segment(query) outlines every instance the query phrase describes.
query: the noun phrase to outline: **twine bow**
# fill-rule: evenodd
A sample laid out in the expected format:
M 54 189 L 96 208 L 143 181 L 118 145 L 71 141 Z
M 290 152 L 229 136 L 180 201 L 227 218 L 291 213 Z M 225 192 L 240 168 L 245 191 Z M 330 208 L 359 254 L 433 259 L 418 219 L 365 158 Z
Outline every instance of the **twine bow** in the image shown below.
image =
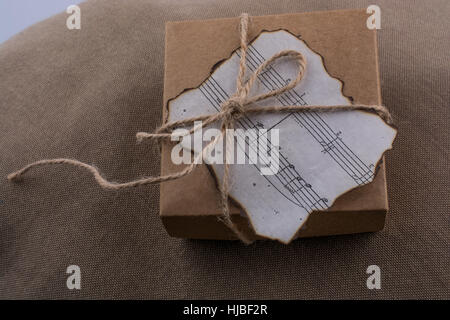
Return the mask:
M 282 50 L 261 64 L 249 78 L 245 81 L 246 69 L 246 58 L 248 46 L 247 41 L 249 16 L 245 13 L 240 16 L 240 39 L 241 51 L 236 93 L 221 105 L 220 111 L 211 115 L 203 115 L 182 120 L 165 123 L 153 133 L 138 132 L 136 136 L 139 142 L 148 137 L 157 141 L 170 140 L 173 134 L 173 130 L 181 126 L 193 125 L 195 121 L 201 121 L 200 125 L 195 125 L 189 131 L 189 135 L 200 129 L 216 122 L 221 122 L 221 133 L 205 146 L 190 165 L 178 172 L 162 176 L 148 177 L 124 183 L 117 183 L 106 180 L 95 167 L 76 160 L 61 158 L 40 160 L 30 164 L 6 177 L 11 181 L 18 181 L 24 173 L 34 167 L 53 164 L 67 164 L 83 168 L 91 172 L 95 179 L 102 188 L 109 190 L 116 190 L 148 184 L 154 184 L 177 179 L 190 174 L 206 155 L 210 153 L 221 139 L 226 140 L 226 155 L 224 163 L 224 172 L 222 182 L 219 188 L 221 196 L 220 203 L 222 215 L 219 219 L 242 241 L 247 244 L 252 242 L 235 224 L 231 218 L 228 204 L 230 188 L 230 167 L 227 161 L 230 150 L 228 147 L 234 136 L 228 133 L 227 129 L 233 129 L 236 120 L 246 115 L 268 113 L 315 111 L 337 111 L 344 110 L 348 111 L 361 110 L 372 112 L 377 114 L 390 125 L 392 121 L 389 111 L 382 105 L 335 105 L 331 106 L 311 105 L 300 106 L 296 105 L 286 106 L 271 106 L 265 107 L 255 106 L 256 102 L 280 95 L 296 86 L 302 79 L 306 69 L 306 60 L 300 52 L 292 50 Z M 297 77 L 286 85 L 271 91 L 255 96 L 249 96 L 252 87 L 261 72 L 270 64 L 282 57 L 293 59 L 298 65 Z

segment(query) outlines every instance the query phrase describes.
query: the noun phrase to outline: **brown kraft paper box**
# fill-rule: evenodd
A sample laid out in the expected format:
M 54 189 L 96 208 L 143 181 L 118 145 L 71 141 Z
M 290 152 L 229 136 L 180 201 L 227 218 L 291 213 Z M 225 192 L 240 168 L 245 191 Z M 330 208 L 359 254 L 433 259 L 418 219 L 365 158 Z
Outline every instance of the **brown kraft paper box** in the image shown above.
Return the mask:
M 262 30 L 270 31 L 284 29 L 300 37 L 313 50 L 322 56 L 326 69 L 330 75 L 341 80 L 343 84 L 343 94 L 357 103 L 366 104 L 382 104 L 378 67 L 376 30 L 369 30 L 366 25 L 368 16 L 364 10 L 352 10 L 327 11 L 251 17 L 251 23 L 249 27 L 249 41 L 253 40 Z M 233 51 L 239 47 L 239 37 L 238 33 L 239 17 L 232 18 L 191 21 L 167 22 L 166 28 L 164 98 L 163 117 L 167 117 L 167 102 L 185 90 L 199 86 L 210 74 L 216 64 L 230 56 Z M 197 167 L 192 174 L 177 180 L 162 183 L 160 190 L 160 215 L 167 232 L 174 237 L 198 239 L 236 239 L 230 230 L 220 221 L 219 196 L 215 180 L 205 164 Z M 298 233 L 296 237 L 306 237 L 371 232 L 383 229 L 388 208 L 384 162 L 380 161 L 381 165 L 373 182 L 353 190 L 339 197 L 327 211 L 313 212 Z M 162 147 L 161 174 L 166 175 L 183 169 L 183 165 L 174 165 L 170 159 L 171 145 L 165 143 Z M 232 218 L 240 228 L 255 236 L 247 220 L 238 207 L 230 203 Z

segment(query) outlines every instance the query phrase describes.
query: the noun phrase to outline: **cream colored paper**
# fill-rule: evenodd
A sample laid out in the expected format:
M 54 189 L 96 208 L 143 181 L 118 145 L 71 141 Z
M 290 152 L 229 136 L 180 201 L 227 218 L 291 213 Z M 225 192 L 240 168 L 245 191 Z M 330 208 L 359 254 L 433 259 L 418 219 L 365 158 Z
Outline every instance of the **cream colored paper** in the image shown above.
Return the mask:
M 231 196 L 242 205 L 257 235 L 289 243 L 313 210 L 324 210 L 331 206 L 337 197 L 353 188 L 372 182 L 377 164 L 386 150 L 390 148 L 397 132 L 376 115 L 358 111 L 342 111 L 329 113 L 310 112 L 247 116 L 236 121 L 236 128 L 247 129 L 279 129 L 279 149 L 271 144 L 270 134 L 261 135 L 258 139 L 268 139 L 273 154 L 279 154 L 279 169 L 272 175 L 262 175 L 261 171 L 270 163 L 270 157 L 256 164 L 235 164 L 231 166 Z M 265 100 L 257 105 L 343 105 L 352 103 L 342 94 L 342 82 L 327 75 L 320 56 L 309 49 L 303 41 L 286 31 L 264 32 L 248 47 L 247 67 L 252 73 L 262 62 L 281 50 L 288 49 L 300 51 L 306 57 L 307 69 L 303 79 L 295 88 L 278 97 Z M 169 102 L 169 122 L 198 115 L 215 113 L 220 109 L 220 105 L 235 92 L 237 75 L 239 67 L 239 50 L 221 64 L 199 88 L 189 90 Z M 259 76 L 251 94 L 255 95 L 283 86 L 295 76 L 297 69 L 292 61 L 280 59 Z M 197 134 L 195 138 L 198 144 L 184 143 L 185 148 L 198 152 L 206 145 Z M 212 164 L 218 183 L 222 180 L 223 164 Z M 245 145 L 236 146 L 247 150 L 257 146 L 248 140 Z

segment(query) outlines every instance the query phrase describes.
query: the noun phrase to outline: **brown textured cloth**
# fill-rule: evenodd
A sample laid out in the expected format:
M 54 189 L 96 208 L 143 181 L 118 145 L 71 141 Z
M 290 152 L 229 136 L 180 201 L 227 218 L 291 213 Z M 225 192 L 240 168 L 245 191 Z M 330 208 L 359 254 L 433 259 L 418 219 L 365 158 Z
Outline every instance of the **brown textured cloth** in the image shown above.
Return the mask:
M 288 247 L 275 242 L 261 242 L 249 247 L 233 242 L 180 240 L 168 237 L 158 216 L 158 187 L 145 187 L 117 192 L 106 192 L 99 188 L 87 172 L 66 168 L 40 168 L 27 175 L 25 184 L 9 184 L 3 177 L 0 186 L 0 298 L 293 298 L 450 298 L 449 131 L 449 22 L 450 4 L 444 0 L 421 2 L 376 1 L 381 8 L 382 30 L 378 32 L 383 101 L 396 116 L 399 133 L 394 149 L 387 154 L 387 177 L 391 208 L 385 229 L 378 233 L 297 240 Z M 70 157 L 97 165 L 108 178 L 123 181 L 145 174 L 159 174 L 159 155 L 146 145 L 135 146 L 136 131 L 150 131 L 160 124 L 163 80 L 164 22 L 170 20 L 194 19 L 236 16 L 245 11 L 253 15 L 319 10 L 368 7 L 371 1 L 195 1 L 110 1 L 92 1 L 82 4 L 82 29 L 70 31 L 65 26 L 66 14 L 60 14 L 34 26 L 0 45 L 0 177 L 28 163 L 41 158 Z M 82 290 L 73 292 L 66 288 L 66 267 L 71 264 L 79 265 L 82 273 Z M 366 267 L 373 264 L 379 265 L 382 272 L 382 290 L 366 289 Z

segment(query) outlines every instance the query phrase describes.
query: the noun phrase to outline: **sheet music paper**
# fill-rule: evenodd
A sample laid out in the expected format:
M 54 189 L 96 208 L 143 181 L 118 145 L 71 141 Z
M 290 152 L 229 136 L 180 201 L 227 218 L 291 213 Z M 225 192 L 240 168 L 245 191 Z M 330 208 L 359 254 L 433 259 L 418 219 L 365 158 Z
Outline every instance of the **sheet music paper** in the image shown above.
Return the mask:
M 267 129 L 268 133 L 247 140 L 236 147 L 248 151 L 257 147 L 253 142 L 259 139 L 267 139 L 268 150 L 279 154 L 279 169 L 271 175 L 261 175 L 262 166 L 268 168 L 263 158 L 259 164 L 234 164 L 230 166 L 232 186 L 230 194 L 242 207 L 256 233 L 261 236 L 289 243 L 312 211 L 324 210 L 331 206 L 337 197 L 354 188 L 372 182 L 377 164 L 385 151 L 391 148 L 397 131 L 376 115 L 360 111 L 344 111 L 328 113 L 307 112 L 244 116 L 236 121 L 236 128 L 246 129 Z M 299 51 L 306 57 L 307 69 L 303 79 L 296 87 L 280 96 L 265 100 L 257 105 L 343 105 L 352 103 L 342 94 L 342 83 L 328 74 L 323 65 L 321 56 L 310 50 L 304 42 L 288 32 L 282 30 L 273 32 L 263 32 L 249 46 L 247 60 L 248 71 L 252 72 L 264 61 L 281 50 L 290 49 Z M 217 113 L 222 103 L 235 93 L 239 64 L 239 50 L 225 61 L 196 89 L 188 90 L 169 102 L 169 122 L 199 115 Z M 287 59 L 281 59 L 263 72 L 252 90 L 252 95 L 263 93 L 283 86 L 296 76 L 297 69 L 295 63 Z M 279 128 L 279 149 L 272 145 L 269 133 L 272 128 Z M 220 184 L 222 180 L 223 165 L 213 164 L 213 170 Z M 202 149 L 184 142 L 184 148 L 198 152 Z M 207 142 L 201 141 L 200 146 L 205 146 Z

